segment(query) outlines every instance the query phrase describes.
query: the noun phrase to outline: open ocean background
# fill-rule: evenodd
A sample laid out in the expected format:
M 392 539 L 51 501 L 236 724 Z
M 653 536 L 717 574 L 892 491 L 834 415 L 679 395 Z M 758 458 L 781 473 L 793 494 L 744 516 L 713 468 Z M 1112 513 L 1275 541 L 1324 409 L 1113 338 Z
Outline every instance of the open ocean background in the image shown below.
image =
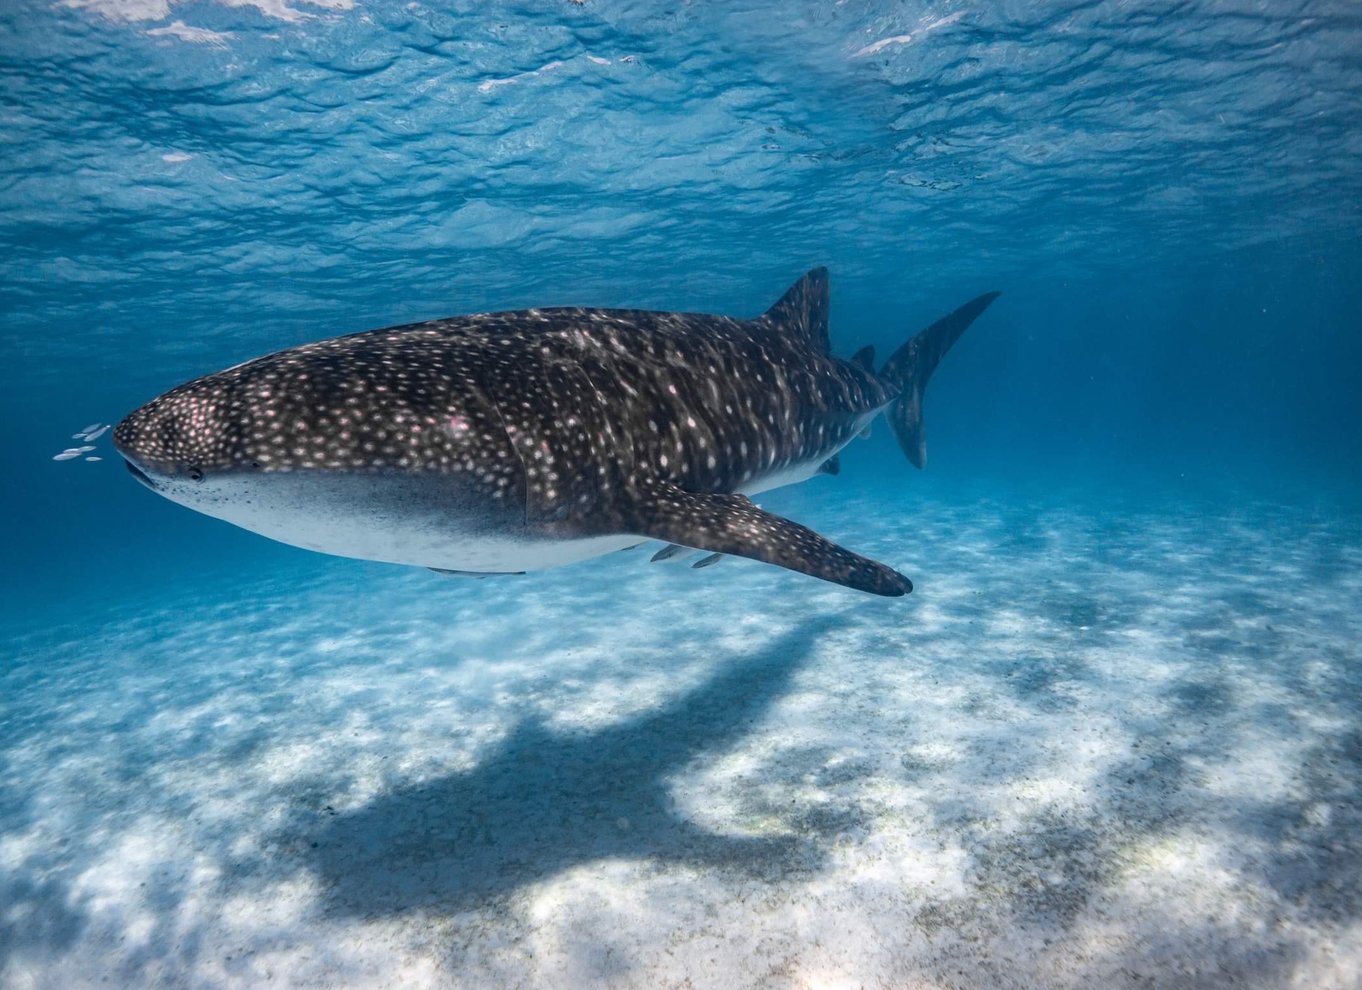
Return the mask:
M 765 987 L 1362 986 L 1362 10 L 1354 0 L 658 2 L 11 0 L 0 7 L 0 554 L 0 986 L 660 986 Z M 112 422 L 168 387 L 260 354 L 339 333 L 460 313 L 541 305 L 604 305 L 756 315 L 814 264 L 831 268 L 834 349 L 892 348 L 981 291 L 1004 292 L 941 365 L 927 396 L 928 470 L 910 468 L 883 423 L 842 455 L 843 473 L 764 497 L 764 504 L 907 573 L 917 591 L 887 602 L 742 560 L 701 571 L 649 564 L 644 550 L 521 578 L 472 582 L 289 549 L 157 499 L 127 476 L 105 433 L 91 461 L 52 461 L 83 425 Z

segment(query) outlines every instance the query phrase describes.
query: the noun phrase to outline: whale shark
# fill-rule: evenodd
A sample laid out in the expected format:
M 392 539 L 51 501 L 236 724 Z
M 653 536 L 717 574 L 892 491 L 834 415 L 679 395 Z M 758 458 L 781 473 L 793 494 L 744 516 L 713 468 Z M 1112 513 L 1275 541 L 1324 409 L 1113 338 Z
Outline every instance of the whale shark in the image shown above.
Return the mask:
M 751 558 L 865 592 L 898 597 L 913 589 L 907 576 L 754 504 L 751 496 L 838 469 L 838 453 L 883 413 L 909 462 L 924 467 L 923 392 L 944 354 L 999 293 L 984 293 L 906 341 L 876 370 L 871 346 L 844 360 L 831 354 L 828 325 L 829 280 L 825 267 L 804 274 L 765 314 L 748 319 L 684 312 L 559 307 L 464 315 L 355 333 L 278 351 L 172 388 L 129 414 L 114 428 L 113 443 L 138 481 L 170 500 L 287 544 L 331 554 L 479 576 L 533 571 L 581 561 L 657 539 L 668 545 L 657 558 L 703 552 L 702 567 L 724 556 Z

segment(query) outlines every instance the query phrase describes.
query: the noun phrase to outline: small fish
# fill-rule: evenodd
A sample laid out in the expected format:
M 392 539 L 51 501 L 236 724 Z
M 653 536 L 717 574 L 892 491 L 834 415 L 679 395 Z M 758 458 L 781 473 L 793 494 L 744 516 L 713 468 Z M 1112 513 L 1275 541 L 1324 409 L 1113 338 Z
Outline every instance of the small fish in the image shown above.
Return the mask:
M 82 429 L 73 435 L 73 438 L 78 438 L 99 428 L 102 425 L 98 420 Z
M 103 458 L 99 456 L 88 456 L 83 459 L 88 462 L 98 462 L 103 460 Z
M 657 552 L 650 558 L 650 562 L 661 562 L 684 559 L 693 555 L 699 551 L 694 549 L 674 544 L 670 544 Z
M 111 428 L 111 425 L 106 424 L 91 432 L 87 432 L 83 438 L 88 442 L 92 442 L 96 440 Z
M 53 461 L 66 461 L 81 456 L 82 451 L 74 448 L 68 448 L 53 457 Z

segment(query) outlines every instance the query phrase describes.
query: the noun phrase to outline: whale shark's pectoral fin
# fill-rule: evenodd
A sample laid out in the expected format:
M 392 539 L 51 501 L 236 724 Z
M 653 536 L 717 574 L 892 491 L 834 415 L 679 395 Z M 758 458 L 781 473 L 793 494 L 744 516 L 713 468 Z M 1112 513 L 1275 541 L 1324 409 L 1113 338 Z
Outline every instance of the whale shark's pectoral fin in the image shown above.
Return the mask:
M 694 493 L 661 482 L 640 493 L 640 500 L 634 508 L 634 532 L 685 547 L 760 560 L 859 590 L 887 596 L 900 596 L 912 590 L 911 581 L 887 566 L 849 551 L 801 525 L 762 510 L 743 495 L 720 493 Z

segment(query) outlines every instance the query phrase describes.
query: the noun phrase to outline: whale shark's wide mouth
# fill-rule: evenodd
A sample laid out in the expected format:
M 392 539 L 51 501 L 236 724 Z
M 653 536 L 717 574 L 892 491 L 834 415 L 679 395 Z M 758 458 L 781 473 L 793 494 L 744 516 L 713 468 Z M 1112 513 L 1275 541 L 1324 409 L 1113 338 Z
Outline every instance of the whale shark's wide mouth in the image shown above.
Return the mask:
M 129 472 L 140 482 L 154 491 L 156 487 L 153 481 L 137 466 L 130 460 L 125 459 L 125 466 Z

